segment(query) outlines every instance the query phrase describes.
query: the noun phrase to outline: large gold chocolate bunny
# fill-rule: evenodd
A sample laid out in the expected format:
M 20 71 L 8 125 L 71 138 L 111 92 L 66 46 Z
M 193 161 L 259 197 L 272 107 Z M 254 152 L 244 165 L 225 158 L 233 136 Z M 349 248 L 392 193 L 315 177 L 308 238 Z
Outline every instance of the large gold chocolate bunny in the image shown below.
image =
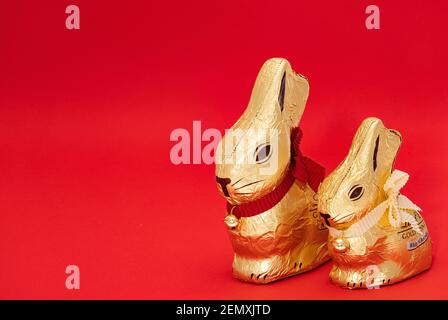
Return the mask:
M 312 269 L 329 259 L 326 246 L 328 233 L 318 214 L 315 191 L 324 176 L 324 169 L 308 158 L 303 156 L 298 148 L 301 136 L 301 132 L 297 125 L 303 113 L 308 95 L 309 87 L 306 79 L 292 70 L 287 60 L 274 58 L 265 62 L 256 80 L 249 103 L 244 113 L 236 123 L 226 134 L 217 148 L 216 161 L 216 178 L 218 189 L 227 201 L 227 216 L 225 220 L 234 251 L 233 274 L 237 279 L 257 283 L 267 283 Z
M 404 280 L 430 268 L 432 259 L 431 242 L 426 225 L 419 213 L 421 209 L 400 193 L 400 189 L 405 185 L 409 177 L 405 172 L 393 170 L 394 160 L 401 144 L 401 136 L 397 131 L 385 128 L 381 120 L 374 118 L 366 118 L 358 129 L 347 157 L 324 181 L 319 188 L 319 211 L 329 228 L 329 252 L 334 264 L 330 273 L 330 280 L 340 287 L 355 288 L 371 288 L 395 283 Z

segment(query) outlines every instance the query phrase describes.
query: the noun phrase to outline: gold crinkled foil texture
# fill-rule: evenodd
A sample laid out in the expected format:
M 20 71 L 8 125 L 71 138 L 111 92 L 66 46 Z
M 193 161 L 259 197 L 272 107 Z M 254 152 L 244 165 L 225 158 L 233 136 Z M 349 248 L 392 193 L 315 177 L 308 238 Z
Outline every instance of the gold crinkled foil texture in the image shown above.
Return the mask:
M 399 189 L 406 183 L 408 175 L 398 170 L 393 170 L 393 165 L 401 143 L 401 136 L 397 131 L 385 128 L 381 120 L 374 118 L 367 118 L 360 126 L 353 140 L 352 145 L 346 158 L 320 185 L 318 193 L 318 209 L 330 231 L 328 242 L 329 253 L 333 261 L 333 266 L 330 273 L 330 280 L 336 285 L 347 288 L 372 288 L 395 283 L 416 275 L 430 268 L 432 259 L 431 242 L 427 227 L 416 205 L 399 193 Z M 399 188 L 390 187 L 391 181 L 400 184 Z
M 291 145 L 290 138 L 292 129 L 297 126 L 303 113 L 309 90 L 308 81 L 302 76 L 295 73 L 286 59 L 274 58 L 265 62 L 257 77 L 248 106 L 243 114 L 231 129 L 243 131 L 244 144 L 239 141 L 230 148 L 226 147 L 230 138 L 227 133 L 218 146 L 216 156 L 216 174 L 218 190 L 228 203 L 236 205 L 252 202 L 276 190 L 288 173 L 291 162 Z M 258 283 L 268 283 L 312 269 L 328 260 L 327 244 L 328 231 L 321 221 L 317 211 L 316 195 L 309 185 L 296 181 L 282 199 L 269 210 L 253 216 L 236 218 L 232 216 L 226 218 L 227 227 L 234 252 L 233 275 L 240 280 Z M 249 162 L 263 143 L 270 138 L 270 158 L 261 164 Z M 276 132 L 274 145 L 272 138 L 272 132 Z M 262 171 L 270 166 L 271 170 L 267 173 Z M 283 89 L 284 95 L 280 96 Z

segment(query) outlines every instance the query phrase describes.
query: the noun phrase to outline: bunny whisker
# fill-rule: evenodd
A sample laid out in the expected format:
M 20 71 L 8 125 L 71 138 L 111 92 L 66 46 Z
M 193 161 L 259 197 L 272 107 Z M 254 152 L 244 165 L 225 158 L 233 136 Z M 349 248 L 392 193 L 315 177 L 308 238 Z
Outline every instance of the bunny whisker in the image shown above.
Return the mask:
M 334 220 L 338 218 L 340 215 L 341 217 L 341 214 L 337 214 L 333 219 Z
M 334 223 L 338 223 L 340 221 L 345 218 L 348 218 L 356 214 L 356 212 L 354 213 L 352 213 L 346 216 L 344 216 L 337 220 L 334 220 Z
M 252 182 L 247 184 L 235 189 L 235 191 L 251 185 L 264 181 L 265 180 L 257 180 L 259 181 Z
M 234 186 L 244 178 L 241 178 L 239 179 L 235 182 L 232 184 L 230 185 L 233 186 Z

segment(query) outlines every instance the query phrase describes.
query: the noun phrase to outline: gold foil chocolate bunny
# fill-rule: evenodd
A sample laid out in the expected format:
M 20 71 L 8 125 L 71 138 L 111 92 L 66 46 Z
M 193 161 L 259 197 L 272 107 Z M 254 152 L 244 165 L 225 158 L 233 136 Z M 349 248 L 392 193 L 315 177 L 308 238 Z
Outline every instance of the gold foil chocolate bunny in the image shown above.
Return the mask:
M 431 242 L 426 225 L 419 213 L 421 209 L 400 193 L 400 189 L 405 185 L 409 177 L 406 173 L 393 169 L 394 161 L 401 144 L 401 136 L 397 131 L 385 128 L 381 120 L 374 118 L 367 118 L 360 126 L 353 140 L 352 145 L 346 158 L 324 181 L 319 188 L 319 210 L 329 229 L 329 253 L 334 263 L 330 273 L 330 280 L 338 286 L 350 288 L 371 288 L 395 283 L 404 280 L 430 268 L 432 259 Z
M 242 116 L 226 134 L 218 146 L 216 156 L 216 180 L 219 191 L 227 200 L 227 214 L 225 221 L 234 251 L 233 274 L 237 279 L 257 283 L 267 283 L 312 269 L 328 260 L 327 245 L 328 232 L 318 216 L 315 191 L 324 176 L 324 169 L 310 159 L 303 156 L 299 149 L 301 130 L 296 127 L 303 113 L 309 90 L 308 81 L 301 75 L 294 73 L 287 60 L 277 58 L 267 60 L 261 69 L 256 80 L 248 106 Z

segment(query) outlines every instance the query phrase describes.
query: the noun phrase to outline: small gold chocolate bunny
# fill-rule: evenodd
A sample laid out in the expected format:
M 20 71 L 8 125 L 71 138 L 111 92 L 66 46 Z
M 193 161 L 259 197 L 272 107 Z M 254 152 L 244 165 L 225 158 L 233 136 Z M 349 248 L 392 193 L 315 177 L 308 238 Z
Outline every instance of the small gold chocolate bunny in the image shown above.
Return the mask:
M 409 177 L 405 172 L 393 170 L 394 160 L 401 144 L 401 136 L 397 131 L 385 128 L 381 120 L 374 118 L 367 118 L 360 126 L 353 140 L 352 145 L 346 158 L 320 185 L 318 208 L 322 217 L 329 229 L 328 247 L 330 255 L 334 263 L 330 273 L 330 280 L 338 286 L 349 288 L 371 288 L 395 283 L 413 276 L 429 268 L 432 260 L 431 241 L 426 225 L 420 214 L 421 209 L 400 193 L 400 189 L 405 185 Z
M 315 190 L 324 176 L 324 169 L 308 158 L 303 157 L 298 147 L 301 137 L 301 132 L 297 125 L 303 113 L 309 90 L 308 81 L 302 76 L 293 72 L 287 60 L 278 58 L 274 58 L 265 62 L 256 80 L 249 103 L 244 113 L 236 123 L 226 134 L 217 148 L 216 161 L 216 180 L 219 191 L 227 202 L 227 214 L 225 221 L 235 254 L 233 264 L 233 276 L 241 280 L 257 283 L 267 283 L 312 269 L 329 259 L 326 244 L 328 233 L 318 214 Z

